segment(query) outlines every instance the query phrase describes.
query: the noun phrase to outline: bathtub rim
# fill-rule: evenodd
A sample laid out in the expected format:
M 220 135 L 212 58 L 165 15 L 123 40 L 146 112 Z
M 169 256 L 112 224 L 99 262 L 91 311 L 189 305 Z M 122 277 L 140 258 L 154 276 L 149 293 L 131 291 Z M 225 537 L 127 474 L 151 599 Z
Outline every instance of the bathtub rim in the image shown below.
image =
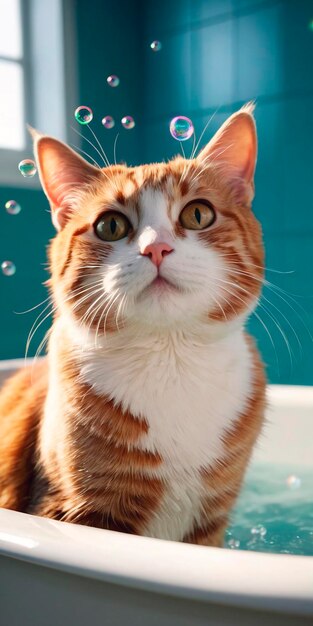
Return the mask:
M 302 615 L 313 615 L 313 557 L 228 550 L 149 538 L 72 524 L 38 517 L 0 508 L 0 555 L 80 576 L 130 588 L 215 604 Z

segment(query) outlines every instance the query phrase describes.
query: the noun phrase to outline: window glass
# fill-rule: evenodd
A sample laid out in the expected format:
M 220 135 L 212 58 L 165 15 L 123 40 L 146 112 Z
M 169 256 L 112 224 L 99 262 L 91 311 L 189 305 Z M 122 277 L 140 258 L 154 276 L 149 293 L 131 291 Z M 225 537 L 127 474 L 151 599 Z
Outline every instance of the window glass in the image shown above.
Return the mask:
M 8 61 L 0 60 L 0 90 L 1 94 L 0 103 L 0 148 L 6 148 L 14 150 L 18 150 L 23 149 L 25 140 L 24 129 L 24 114 L 23 73 L 21 64 Z
M 0 0 L 0 56 L 15 59 L 20 59 L 22 56 L 22 45 L 20 0 Z

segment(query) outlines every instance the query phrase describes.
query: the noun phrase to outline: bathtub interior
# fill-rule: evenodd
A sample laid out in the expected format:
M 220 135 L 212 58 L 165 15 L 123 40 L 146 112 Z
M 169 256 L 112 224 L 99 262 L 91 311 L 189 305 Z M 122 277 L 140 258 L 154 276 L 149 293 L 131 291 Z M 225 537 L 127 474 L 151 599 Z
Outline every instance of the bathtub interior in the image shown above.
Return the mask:
M 313 466 L 313 448 L 312 444 L 313 424 L 313 387 L 278 385 L 269 385 L 267 389 L 267 402 L 266 423 L 254 451 L 252 462 L 257 462 L 299 466 Z

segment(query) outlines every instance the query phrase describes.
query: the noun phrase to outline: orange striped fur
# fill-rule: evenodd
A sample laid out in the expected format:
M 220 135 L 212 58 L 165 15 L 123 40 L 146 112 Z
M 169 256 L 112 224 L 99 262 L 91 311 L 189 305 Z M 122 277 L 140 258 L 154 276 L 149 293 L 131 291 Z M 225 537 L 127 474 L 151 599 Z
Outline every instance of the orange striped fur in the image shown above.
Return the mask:
M 58 232 L 49 249 L 50 274 L 49 287 L 56 310 L 46 360 L 15 375 L 0 393 L 0 506 L 67 521 L 127 532 L 221 547 L 229 515 L 239 493 L 250 456 L 264 420 L 265 377 L 259 354 L 242 326 L 258 301 L 262 285 L 264 260 L 261 228 L 251 210 L 256 149 L 256 137 L 251 104 L 231 117 L 199 156 L 187 161 L 177 156 L 173 161 L 131 168 L 121 165 L 100 169 L 93 167 L 60 142 L 34 133 L 36 156 L 42 184 L 49 200 Z M 101 216 L 113 211 L 126 216 L 131 226 L 123 241 L 102 241 L 93 228 Z M 182 225 L 181 212 L 187 204 L 200 199 L 214 208 L 215 222 L 202 230 L 190 230 Z M 145 249 L 164 241 L 167 247 L 157 271 Z

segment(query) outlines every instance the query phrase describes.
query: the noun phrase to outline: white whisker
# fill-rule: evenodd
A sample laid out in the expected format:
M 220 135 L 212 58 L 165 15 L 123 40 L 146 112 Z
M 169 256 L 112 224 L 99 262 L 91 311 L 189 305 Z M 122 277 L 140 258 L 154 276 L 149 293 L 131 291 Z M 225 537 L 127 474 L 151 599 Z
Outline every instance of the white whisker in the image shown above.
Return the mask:
M 291 348 L 287 337 L 284 331 L 271 312 L 269 312 L 267 308 L 259 301 L 259 307 L 261 307 L 274 323 L 284 340 L 289 356 L 290 360 L 291 368 L 293 367 L 293 358 Z M 218 282 L 222 282 L 226 284 L 230 284 L 234 289 L 239 289 L 245 293 L 251 298 L 252 294 L 247 290 L 241 286 L 232 282 L 217 278 Z M 247 307 L 247 302 L 241 299 L 244 303 Z
M 291 305 L 281 294 L 276 292 L 276 290 L 281 291 L 288 297 L 293 300 L 296 305 L 306 314 L 306 312 L 301 305 L 294 300 L 290 295 L 279 287 L 270 282 L 263 278 L 258 277 L 251 273 L 240 270 L 234 270 L 231 265 L 229 267 L 231 274 L 242 275 L 250 278 L 255 281 L 259 282 L 269 289 L 279 298 L 292 310 L 296 317 L 301 323 L 312 341 L 313 343 L 313 338 L 311 334 L 310 330 L 298 312 Z M 298 336 L 294 328 L 288 319 L 277 306 L 263 295 L 262 298 L 266 300 L 269 304 L 279 312 L 285 320 L 288 326 L 289 326 L 293 333 L 299 346 L 300 352 L 302 352 L 302 345 Z
M 103 161 L 105 165 L 107 165 L 106 161 L 101 153 L 92 142 L 76 129 L 73 127 L 70 128 L 75 132 L 91 145 L 93 148 L 98 154 Z M 110 184 L 114 186 L 116 191 L 118 191 L 118 190 L 117 186 L 113 177 L 109 176 L 105 170 L 106 169 L 100 168 L 101 173 L 106 177 Z
M 191 157 L 189 158 L 194 158 L 195 156 L 201 141 L 203 136 L 209 125 L 219 110 L 220 109 L 220 105 L 213 113 L 205 125 L 203 130 L 200 135 L 199 139 L 196 145 Z
M 98 145 L 102 154 L 103 154 L 105 164 L 109 167 L 111 165 L 105 152 L 102 146 L 95 133 L 89 124 L 88 123 L 88 128 L 92 134 Z
M 252 313 L 260 323 L 266 332 L 269 338 L 274 351 L 275 356 L 278 375 L 280 376 L 280 372 L 278 356 L 275 344 L 271 334 L 266 325 L 262 319 L 255 310 Z M 220 285 L 220 288 L 224 290 L 230 295 L 238 299 L 246 305 L 246 303 L 238 294 L 234 293 L 228 289 Z
M 88 158 L 92 160 L 93 164 L 100 169 L 101 169 L 101 167 L 95 159 L 88 153 L 82 149 L 78 146 L 74 144 L 71 144 L 71 147 L 75 148 L 75 150 L 77 150 L 81 153 L 88 157 Z
M 51 300 L 51 296 L 48 296 L 47 298 L 38 304 L 31 308 L 27 310 L 19 312 L 15 311 L 14 310 L 14 314 L 19 315 L 25 314 L 30 312 L 41 306 L 46 302 L 49 300 Z
M 119 293 L 117 293 L 117 294 L 113 300 L 112 301 L 109 307 L 108 307 L 104 322 L 104 333 L 106 333 L 106 325 L 108 316 L 110 311 L 112 307 L 115 303 L 119 296 Z
M 117 165 L 117 158 L 116 154 L 117 142 L 119 137 L 119 133 L 117 133 L 117 134 L 114 141 L 113 155 L 114 157 L 114 164 Z

